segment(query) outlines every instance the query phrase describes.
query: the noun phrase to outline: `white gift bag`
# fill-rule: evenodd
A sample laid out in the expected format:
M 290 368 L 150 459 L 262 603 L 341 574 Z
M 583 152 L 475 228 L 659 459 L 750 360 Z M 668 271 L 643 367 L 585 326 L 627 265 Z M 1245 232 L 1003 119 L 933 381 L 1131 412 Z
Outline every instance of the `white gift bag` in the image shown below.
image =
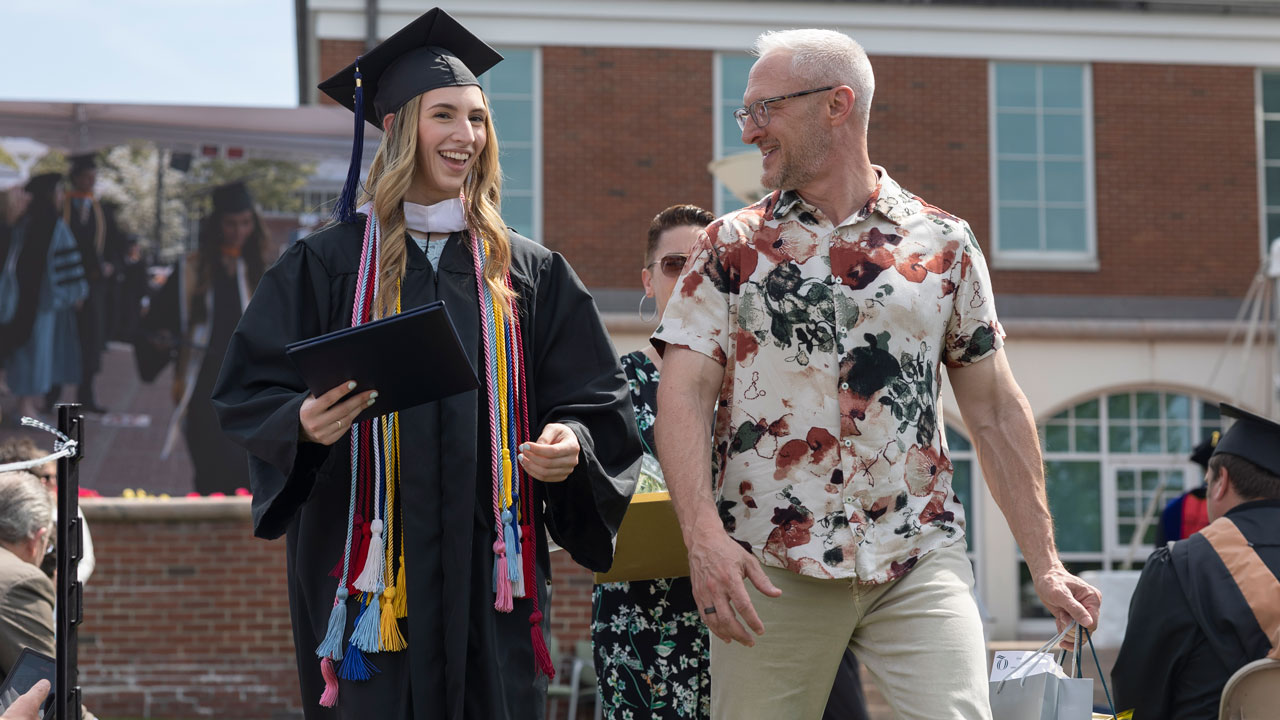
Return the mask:
M 1075 629 L 1077 625 L 1071 624 L 1034 653 L 1026 653 L 1011 671 L 993 664 L 992 679 L 988 686 L 993 720 L 1092 720 L 1093 679 L 1079 677 L 1079 651 L 1082 640 L 1077 640 L 1072 664 L 1076 677 L 1068 676 L 1051 653 L 1053 648 Z

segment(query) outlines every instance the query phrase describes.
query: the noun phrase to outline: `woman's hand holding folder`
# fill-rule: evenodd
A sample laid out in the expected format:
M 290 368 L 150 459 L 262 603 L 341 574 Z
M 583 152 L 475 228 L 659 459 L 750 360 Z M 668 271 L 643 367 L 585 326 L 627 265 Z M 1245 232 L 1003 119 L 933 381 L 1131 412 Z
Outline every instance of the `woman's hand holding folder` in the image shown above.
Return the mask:
M 300 411 L 300 436 L 302 440 L 328 446 L 345 436 L 355 418 L 368 407 L 373 405 L 378 395 L 376 390 L 354 394 L 350 397 L 345 397 L 357 386 L 353 380 L 331 389 L 318 398 L 310 394 L 302 405 Z

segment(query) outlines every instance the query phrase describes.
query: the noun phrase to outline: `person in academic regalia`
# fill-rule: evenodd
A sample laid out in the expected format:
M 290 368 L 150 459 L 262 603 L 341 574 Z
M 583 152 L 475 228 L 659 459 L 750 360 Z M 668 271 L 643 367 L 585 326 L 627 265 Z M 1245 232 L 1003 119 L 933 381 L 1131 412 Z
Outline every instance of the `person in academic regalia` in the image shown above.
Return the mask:
M 108 229 L 105 214 L 95 194 L 97 174 L 97 159 L 94 153 L 71 156 L 68 175 L 70 186 L 61 206 L 62 219 L 75 237 L 83 268 L 83 276 L 88 281 L 89 295 L 77 310 L 76 320 L 80 352 L 78 376 L 68 379 L 59 379 L 47 392 L 45 409 L 50 409 L 60 399 L 63 383 L 77 383 L 77 400 L 85 413 L 101 413 L 106 411 L 96 403 L 94 379 L 100 368 L 102 354 L 105 348 L 105 292 L 115 268 L 106 260 L 105 245 Z
M 1171 541 L 1183 540 L 1208 525 L 1206 499 L 1207 485 L 1201 485 L 1185 492 L 1168 502 L 1162 511 L 1156 527 L 1155 547 L 1162 546 Z M 1208 463 L 1220 435 L 1216 430 L 1212 435 L 1194 448 L 1189 460 L 1200 466 L 1202 475 L 1208 471 Z
M 175 363 L 172 390 L 174 406 L 164 452 L 169 451 L 182 429 L 193 466 L 195 491 L 202 494 L 220 492 L 227 494 L 250 485 L 246 452 L 222 433 L 210 397 L 232 334 L 265 270 L 270 237 L 245 184 L 238 181 L 215 187 L 212 192 L 212 213 L 200 223 L 197 248 L 179 263 L 153 301 L 145 325 L 153 338 L 159 330 L 169 340 L 158 352 L 171 352 Z
M 19 415 L 38 417 L 37 401 L 49 392 L 55 382 L 78 375 L 80 355 L 73 313 L 89 294 L 75 240 L 58 212 L 62 197 L 62 175 L 50 173 L 33 177 L 25 187 L 31 197 L 30 204 L 13 231 L 10 248 L 16 255 L 16 277 L 18 285 L 18 300 L 13 317 L 4 330 L 3 343 L 14 350 L 5 363 L 8 386 L 19 399 Z
M 1219 440 L 1208 463 L 1206 498 L 1209 525 L 1191 536 L 1158 549 L 1148 558 L 1132 598 L 1126 634 L 1112 672 L 1117 710 L 1134 709 L 1134 720 L 1210 720 L 1218 717 L 1220 695 L 1229 677 L 1243 665 L 1263 657 L 1280 658 L 1280 424 L 1223 403 L 1222 415 L 1237 419 Z
M 356 114 L 358 128 L 351 173 L 331 226 L 292 244 L 264 277 L 230 343 L 213 398 L 225 432 L 249 450 L 255 534 L 264 538 L 286 534 L 291 615 L 306 717 L 512 720 L 543 717 L 550 661 L 546 651 L 550 583 L 547 535 L 586 568 L 604 572 L 612 564 L 612 540 L 635 485 L 641 452 L 626 383 L 592 299 L 562 256 L 508 230 L 498 213 L 500 173 L 494 119 L 476 78 L 502 58 L 440 9 L 432 9 L 319 87 Z M 378 409 L 377 389 L 349 394 L 346 383 L 314 397 L 285 353 L 288 344 L 438 301 L 443 301 L 481 387 L 350 426 L 365 408 Z M 385 132 L 366 179 L 361 209 L 355 213 L 354 193 L 359 177 L 362 118 Z

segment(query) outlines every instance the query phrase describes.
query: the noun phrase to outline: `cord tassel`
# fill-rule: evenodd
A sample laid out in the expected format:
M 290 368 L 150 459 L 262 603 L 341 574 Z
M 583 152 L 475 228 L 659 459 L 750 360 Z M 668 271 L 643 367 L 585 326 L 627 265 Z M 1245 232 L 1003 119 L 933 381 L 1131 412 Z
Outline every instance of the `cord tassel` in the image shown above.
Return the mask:
M 396 593 L 393 599 L 393 604 L 395 611 L 395 619 L 401 619 L 407 617 L 407 588 L 405 570 L 405 561 L 403 551 L 399 557 L 399 565 L 395 583 Z
M 345 630 L 346 618 L 346 601 L 348 594 L 345 586 L 339 586 L 328 624 L 326 634 L 315 653 L 322 658 L 328 657 L 338 662 L 343 659 L 342 636 Z
M 380 594 L 383 588 L 384 558 L 383 522 L 376 517 L 370 525 L 370 536 L 365 563 L 354 584 L 358 590 L 369 593 Z
M 396 587 L 387 587 L 382 594 L 382 599 L 380 637 L 380 650 L 390 652 L 397 652 L 405 649 L 407 644 L 399 628 L 394 609 L 394 598 L 396 594 Z
M 333 667 L 333 661 L 328 657 L 323 657 L 320 662 L 321 672 L 325 687 L 319 700 L 319 704 L 324 707 L 330 708 L 335 707 L 338 701 L 338 693 L 339 689 L 338 680 Z
M 359 616 L 351 638 L 351 643 L 365 653 L 369 654 L 379 652 L 381 647 L 380 636 L 381 625 L 379 596 L 367 595 L 368 603 Z
M 531 642 L 534 650 L 535 668 L 549 678 L 555 678 L 555 669 L 553 664 L 543 636 L 541 625 L 543 617 L 541 612 L 535 609 L 529 618 L 531 626 Z

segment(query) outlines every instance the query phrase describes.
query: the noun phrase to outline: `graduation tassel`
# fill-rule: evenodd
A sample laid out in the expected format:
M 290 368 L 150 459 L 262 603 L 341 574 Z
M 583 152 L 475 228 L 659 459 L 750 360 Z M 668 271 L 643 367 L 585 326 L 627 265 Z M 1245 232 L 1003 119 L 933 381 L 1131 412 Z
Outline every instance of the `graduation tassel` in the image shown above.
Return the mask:
M 395 586 L 398 590 L 393 598 L 393 604 L 396 619 L 407 618 L 407 589 L 405 575 L 405 562 L 403 550 L 398 558 L 399 565 L 397 573 Z
M 496 598 L 494 608 L 500 612 L 511 612 L 513 608 L 513 600 L 510 581 L 505 578 L 505 573 L 500 571 L 505 569 L 506 557 L 506 549 L 504 541 L 500 539 L 495 541 L 493 548 L 495 554 L 494 579 Z
M 323 657 L 320 662 L 321 672 L 325 687 L 319 700 L 319 704 L 324 707 L 330 708 L 335 707 L 338 701 L 338 680 L 333 667 L 333 661 L 328 657 Z
M 523 541 L 521 534 L 521 528 L 517 521 L 513 519 L 509 527 L 515 547 L 519 548 L 515 565 L 514 575 L 511 579 L 514 598 L 522 598 L 526 597 L 524 574 L 523 570 L 525 554 L 528 550 L 528 546 Z
M 357 57 L 355 70 L 354 112 L 355 123 L 353 144 L 350 163 L 342 191 L 333 211 L 332 218 L 340 222 L 352 222 L 356 220 L 355 201 L 360 179 L 364 141 L 364 127 L 365 123 L 362 78 L 359 68 L 360 57 Z
M 381 628 L 380 593 L 376 595 L 366 595 L 367 604 L 358 617 L 351 639 L 351 644 L 358 648 L 365 653 L 378 653 L 381 648 L 380 634 Z
M 519 579 L 519 556 L 520 546 L 516 537 L 514 524 L 511 511 L 507 510 L 502 513 L 504 536 L 504 543 L 508 550 L 507 555 L 506 580 L 510 582 Z
M 342 637 L 345 630 L 346 618 L 346 601 L 348 594 L 346 586 L 341 584 L 338 589 L 334 604 L 329 620 L 326 634 L 316 651 L 318 656 L 335 660 L 343 660 Z
M 535 665 L 536 669 L 549 678 L 555 678 L 555 669 L 553 664 L 542 633 L 541 624 L 543 617 L 542 613 L 537 608 L 536 592 L 534 598 L 534 609 L 529 618 L 531 626 L 531 642 L 534 652 Z
M 404 638 L 399 629 L 394 607 L 394 599 L 397 594 L 396 587 L 387 587 L 382 594 L 381 622 L 380 633 L 380 649 L 389 652 L 397 652 L 405 649 L 407 645 Z
M 366 681 L 371 678 L 373 673 L 380 671 L 365 657 L 364 653 L 355 641 L 355 632 L 348 643 L 338 671 L 338 678 L 350 681 Z M 365 605 L 356 621 L 357 628 L 367 614 L 369 606 Z

